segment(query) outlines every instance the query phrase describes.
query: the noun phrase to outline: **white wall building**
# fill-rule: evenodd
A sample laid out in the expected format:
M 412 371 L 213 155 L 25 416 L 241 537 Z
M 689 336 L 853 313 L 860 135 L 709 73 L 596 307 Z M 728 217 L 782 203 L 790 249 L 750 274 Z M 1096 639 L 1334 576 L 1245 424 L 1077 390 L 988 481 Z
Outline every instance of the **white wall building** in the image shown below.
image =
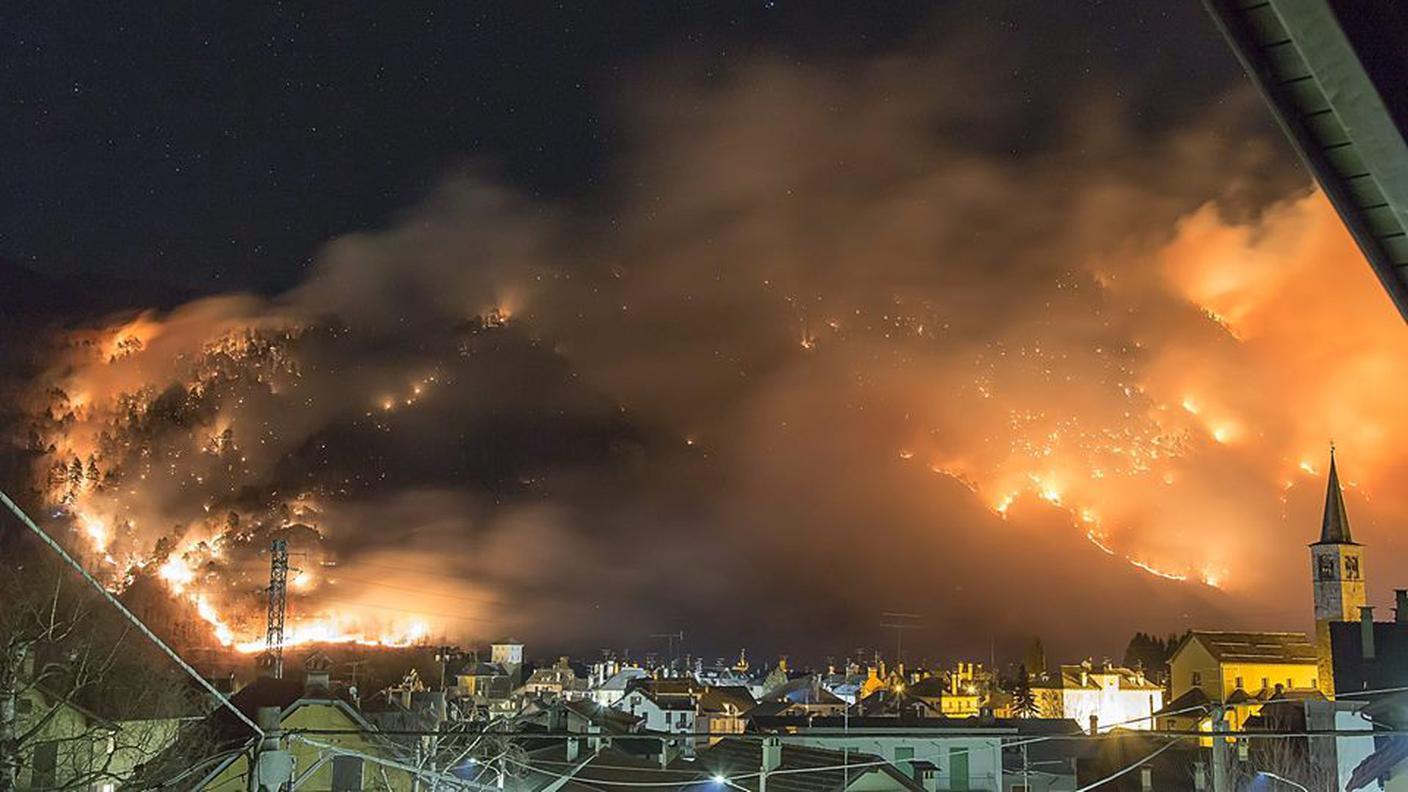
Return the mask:
M 1095 717 L 1098 731 L 1103 732 L 1116 727 L 1129 729 L 1148 730 L 1154 727 L 1153 713 L 1163 708 L 1164 692 L 1162 687 L 1148 680 L 1141 671 L 1105 664 L 1095 665 L 1088 660 L 1080 665 L 1061 665 L 1059 676 L 1047 682 L 1036 682 L 1031 685 L 1040 717 L 1072 719 L 1086 729 Z
M 594 673 L 595 683 L 588 691 L 588 699 L 604 707 L 608 707 L 614 704 L 624 696 L 629 685 L 633 680 L 646 678 L 650 675 L 643 669 L 635 667 L 626 667 L 618 670 L 604 678 Z
M 673 696 L 657 698 L 640 688 L 636 688 L 611 705 L 612 708 L 642 719 L 647 730 L 670 733 L 693 733 L 695 729 L 697 703 L 690 697 L 677 697 Z

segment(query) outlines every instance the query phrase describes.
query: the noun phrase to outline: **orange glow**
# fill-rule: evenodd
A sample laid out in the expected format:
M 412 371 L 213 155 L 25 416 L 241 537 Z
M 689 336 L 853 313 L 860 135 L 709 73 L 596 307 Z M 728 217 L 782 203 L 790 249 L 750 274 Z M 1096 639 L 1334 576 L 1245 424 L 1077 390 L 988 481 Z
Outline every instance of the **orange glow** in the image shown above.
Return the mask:
M 111 533 L 99 518 L 88 516 L 81 516 L 80 522 L 95 551 L 101 554 L 106 553 L 111 539 Z
M 372 634 L 355 627 L 356 620 L 343 613 L 295 625 L 287 631 L 283 646 L 288 647 L 316 643 L 355 644 L 365 646 L 400 647 L 411 646 L 423 641 L 429 634 L 429 627 L 423 622 L 413 621 L 402 630 Z M 239 652 L 248 654 L 262 652 L 268 647 L 262 638 L 234 643 L 234 648 Z
M 194 572 L 183 558 L 173 554 L 157 570 L 159 577 L 166 582 L 173 592 L 180 594 L 184 592 L 186 588 L 195 578 Z
M 163 327 L 149 314 L 145 313 L 135 319 L 110 331 L 101 350 L 102 358 L 106 361 L 113 362 L 136 354 L 158 335 Z

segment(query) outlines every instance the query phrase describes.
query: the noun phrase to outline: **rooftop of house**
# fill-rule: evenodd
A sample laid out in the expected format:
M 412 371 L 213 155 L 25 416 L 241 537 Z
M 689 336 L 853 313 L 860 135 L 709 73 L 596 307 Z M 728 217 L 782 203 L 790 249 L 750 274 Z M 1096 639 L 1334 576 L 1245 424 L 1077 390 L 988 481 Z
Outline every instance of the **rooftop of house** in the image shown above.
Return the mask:
M 641 687 L 632 690 L 616 704 L 624 707 L 623 702 L 630 702 L 634 696 L 639 696 L 650 701 L 656 706 L 663 710 L 676 711 L 695 711 L 697 704 L 697 697 L 685 695 L 661 695 L 648 687 Z
M 1179 715 L 1186 717 L 1195 717 L 1208 711 L 1211 700 L 1201 688 L 1194 687 L 1170 701 L 1154 713 L 1155 717 L 1167 717 Z
M 1198 642 L 1218 661 L 1224 663 L 1254 663 L 1300 665 L 1317 663 L 1317 651 L 1305 633 L 1295 632 L 1196 631 L 1191 631 L 1174 653 L 1175 659 L 1191 642 Z
M 764 697 L 765 701 L 784 701 L 795 704 L 822 705 L 842 705 L 846 702 L 821 686 L 819 677 L 812 674 L 794 679 L 767 691 Z
M 1374 656 L 1366 659 L 1362 623 L 1355 622 L 1333 622 L 1329 624 L 1334 674 L 1334 684 L 1336 692 L 1348 692 L 1408 687 L 1408 622 L 1389 621 L 1373 622 L 1372 629 Z
M 1380 779 L 1388 776 L 1408 758 L 1408 737 L 1399 735 L 1381 739 L 1376 743 L 1377 748 L 1358 765 L 1354 769 L 1345 787 L 1348 792 L 1354 792 L 1359 789 L 1376 785 Z
M 854 786 L 861 771 L 843 769 L 846 764 L 864 765 L 863 769 L 871 773 L 883 773 L 900 788 L 914 792 L 923 792 L 924 787 L 893 766 L 879 763 L 879 758 L 865 753 L 836 751 L 785 744 L 781 748 L 779 770 L 794 770 L 813 769 L 813 772 L 798 773 L 794 772 L 770 775 L 767 780 L 768 792 L 838 792 L 847 788 L 847 780 Z M 753 791 L 759 788 L 758 771 L 762 761 L 763 745 L 758 739 L 725 738 L 717 743 L 700 751 L 696 761 L 712 776 L 716 774 L 731 779 L 730 783 Z
M 650 677 L 647 671 L 640 668 L 633 667 L 620 670 L 604 681 L 597 689 L 611 691 L 620 690 L 624 691 L 633 680 Z
M 541 790 L 561 781 L 563 776 L 571 776 L 557 788 L 565 792 L 594 792 L 620 785 L 651 785 L 655 789 L 663 789 L 665 784 L 676 789 L 707 789 L 708 776 L 702 768 L 679 761 L 662 769 L 658 755 L 642 754 L 614 745 L 593 753 L 579 743 L 577 756 L 569 759 L 569 747 L 564 741 L 556 741 L 553 745 L 531 752 L 527 758 L 527 768 L 519 768 L 525 775 L 523 788 L 527 790 Z
M 911 714 L 858 716 L 832 715 L 818 717 L 805 715 L 778 715 L 760 711 L 767 705 L 761 705 L 748 716 L 752 729 L 761 732 L 783 731 L 798 732 L 812 731 L 817 732 L 869 730 L 878 731 L 901 729 L 908 731 L 921 730 L 937 732 L 986 733 L 997 735 L 1017 733 L 1019 719 L 932 717 L 922 717 Z
M 1105 664 L 1084 664 L 1064 664 L 1060 666 L 1059 673 L 1044 680 L 1032 683 L 1032 688 L 1090 689 L 1095 690 L 1103 687 L 1100 678 L 1116 677 L 1121 690 L 1152 691 L 1161 690 L 1162 686 L 1148 680 L 1140 670 Z
M 941 698 L 949 691 L 946 682 L 940 675 L 932 675 L 919 680 L 908 686 L 907 691 L 909 695 L 920 698 Z
M 738 686 L 713 686 L 705 689 L 699 698 L 698 707 L 702 712 L 723 712 L 727 707 L 739 712 L 746 712 L 754 708 L 756 702 L 746 687 Z
M 882 688 L 861 699 L 855 706 L 856 713 L 865 716 L 878 716 L 904 714 L 937 717 L 941 712 L 941 707 L 931 698 L 924 698 L 913 695 L 910 690 L 898 691 L 886 688 Z

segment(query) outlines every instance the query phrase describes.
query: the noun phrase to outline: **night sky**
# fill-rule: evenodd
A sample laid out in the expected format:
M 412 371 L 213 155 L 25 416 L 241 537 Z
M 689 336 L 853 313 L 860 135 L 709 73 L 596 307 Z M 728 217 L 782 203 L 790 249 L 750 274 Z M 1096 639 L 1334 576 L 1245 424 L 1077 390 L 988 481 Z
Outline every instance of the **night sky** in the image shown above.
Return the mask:
M 198 292 L 284 289 L 300 281 L 323 242 L 347 232 L 383 226 L 457 168 L 479 167 L 532 196 L 578 201 L 608 216 L 616 196 L 612 163 L 632 146 L 626 119 L 636 81 L 665 70 L 688 82 L 722 82 L 752 56 L 844 64 L 899 49 L 931 51 L 956 39 L 980 39 L 993 58 L 968 64 L 998 100 L 1023 104 L 1027 112 L 967 142 L 1015 154 L 1042 143 L 1055 113 L 1066 111 L 1074 93 L 1122 104 L 1151 127 L 1191 115 L 1243 79 L 1229 51 L 1197 4 L 996 2 L 632 2 L 576 3 L 490 0 L 471 3 L 279 3 L 237 7 L 158 4 L 139 13 L 119 4 L 18 4 L 0 11 L 5 57 L 0 60 L 0 103 L 8 116 L 0 131 L 0 175 L 12 199 L 0 206 L 0 257 L 45 272 L 97 272 L 179 284 Z M 945 74 L 920 79 L 965 81 L 969 75 Z
M 0 477 L 109 580 L 147 579 L 229 645 L 260 636 L 269 539 L 285 536 L 306 561 L 290 602 L 294 634 L 478 641 L 512 632 L 543 652 L 656 648 L 649 635 L 685 629 L 689 652 L 732 656 L 739 647 L 819 658 L 887 644 L 881 611 L 924 613 L 913 650 L 948 659 L 1022 647 L 1036 633 L 1062 660 L 1119 652 L 1134 630 L 1165 634 L 1193 627 L 1304 629 L 1310 616 L 1305 546 L 1317 532 L 1328 438 L 1336 437 L 1354 534 L 1369 546 L 1371 601 L 1406 572 L 1394 526 L 1408 518 L 1408 420 L 1390 396 L 1408 384 L 1408 351 L 1398 318 L 1197 2 L 545 3 L 521 1 L 437 5 L 353 3 L 149 9 L 48 4 L 0 10 L 0 177 L 12 198 L 0 207 Z

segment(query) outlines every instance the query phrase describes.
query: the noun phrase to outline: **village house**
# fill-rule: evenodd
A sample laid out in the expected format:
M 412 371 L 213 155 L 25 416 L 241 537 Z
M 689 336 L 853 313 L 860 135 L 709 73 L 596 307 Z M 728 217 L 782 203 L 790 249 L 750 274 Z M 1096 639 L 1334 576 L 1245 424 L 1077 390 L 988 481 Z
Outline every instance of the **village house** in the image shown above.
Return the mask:
M 1147 679 L 1141 669 L 1131 669 L 1112 665 L 1107 662 L 1095 664 L 1088 659 L 1080 664 L 1061 665 L 1057 673 L 1031 684 L 1031 691 L 1040 717 L 1072 719 L 1084 726 L 1091 725 L 1100 733 L 1115 728 L 1148 730 L 1154 728 L 1154 714 L 1163 707 L 1163 687 Z
M 1225 705 L 1228 728 L 1236 730 L 1268 700 L 1280 693 L 1319 695 L 1319 665 L 1316 647 L 1303 632 L 1272 632 L 1194 631 L 1189 633 L 1174 651 L 1169 663 L 1172 700 L 1157 714 L 1160 728 L 1192 728 L 1205 722 L 1209 716 L 1208 704 Z
M 292 758 L 300 788 L 346 790 L 375 788 L 396 792 L 410 792 L 413 785 L 410 773 L 376 760 L 397 760 L 397 745 L 373 726 L 351 701 L 347 690 L 334 690 L 329 679 L 327 658 L 317 653 L 307 663 L 304 678 L 300 680 L 261 676 L 229 699 L 235 707 L 266 730 L 335 732 L 285 741 L 286 749 Z M 242 750 L 253 744 L 256 734 L 223 706 L 207 717 L 204 729 L 192 731 L 192 735 L 212 738 L 225 757 L 219 762 L 194 768 L 186 788 L 211 792 L 243 792 L 249 788 L 250 750 Z

